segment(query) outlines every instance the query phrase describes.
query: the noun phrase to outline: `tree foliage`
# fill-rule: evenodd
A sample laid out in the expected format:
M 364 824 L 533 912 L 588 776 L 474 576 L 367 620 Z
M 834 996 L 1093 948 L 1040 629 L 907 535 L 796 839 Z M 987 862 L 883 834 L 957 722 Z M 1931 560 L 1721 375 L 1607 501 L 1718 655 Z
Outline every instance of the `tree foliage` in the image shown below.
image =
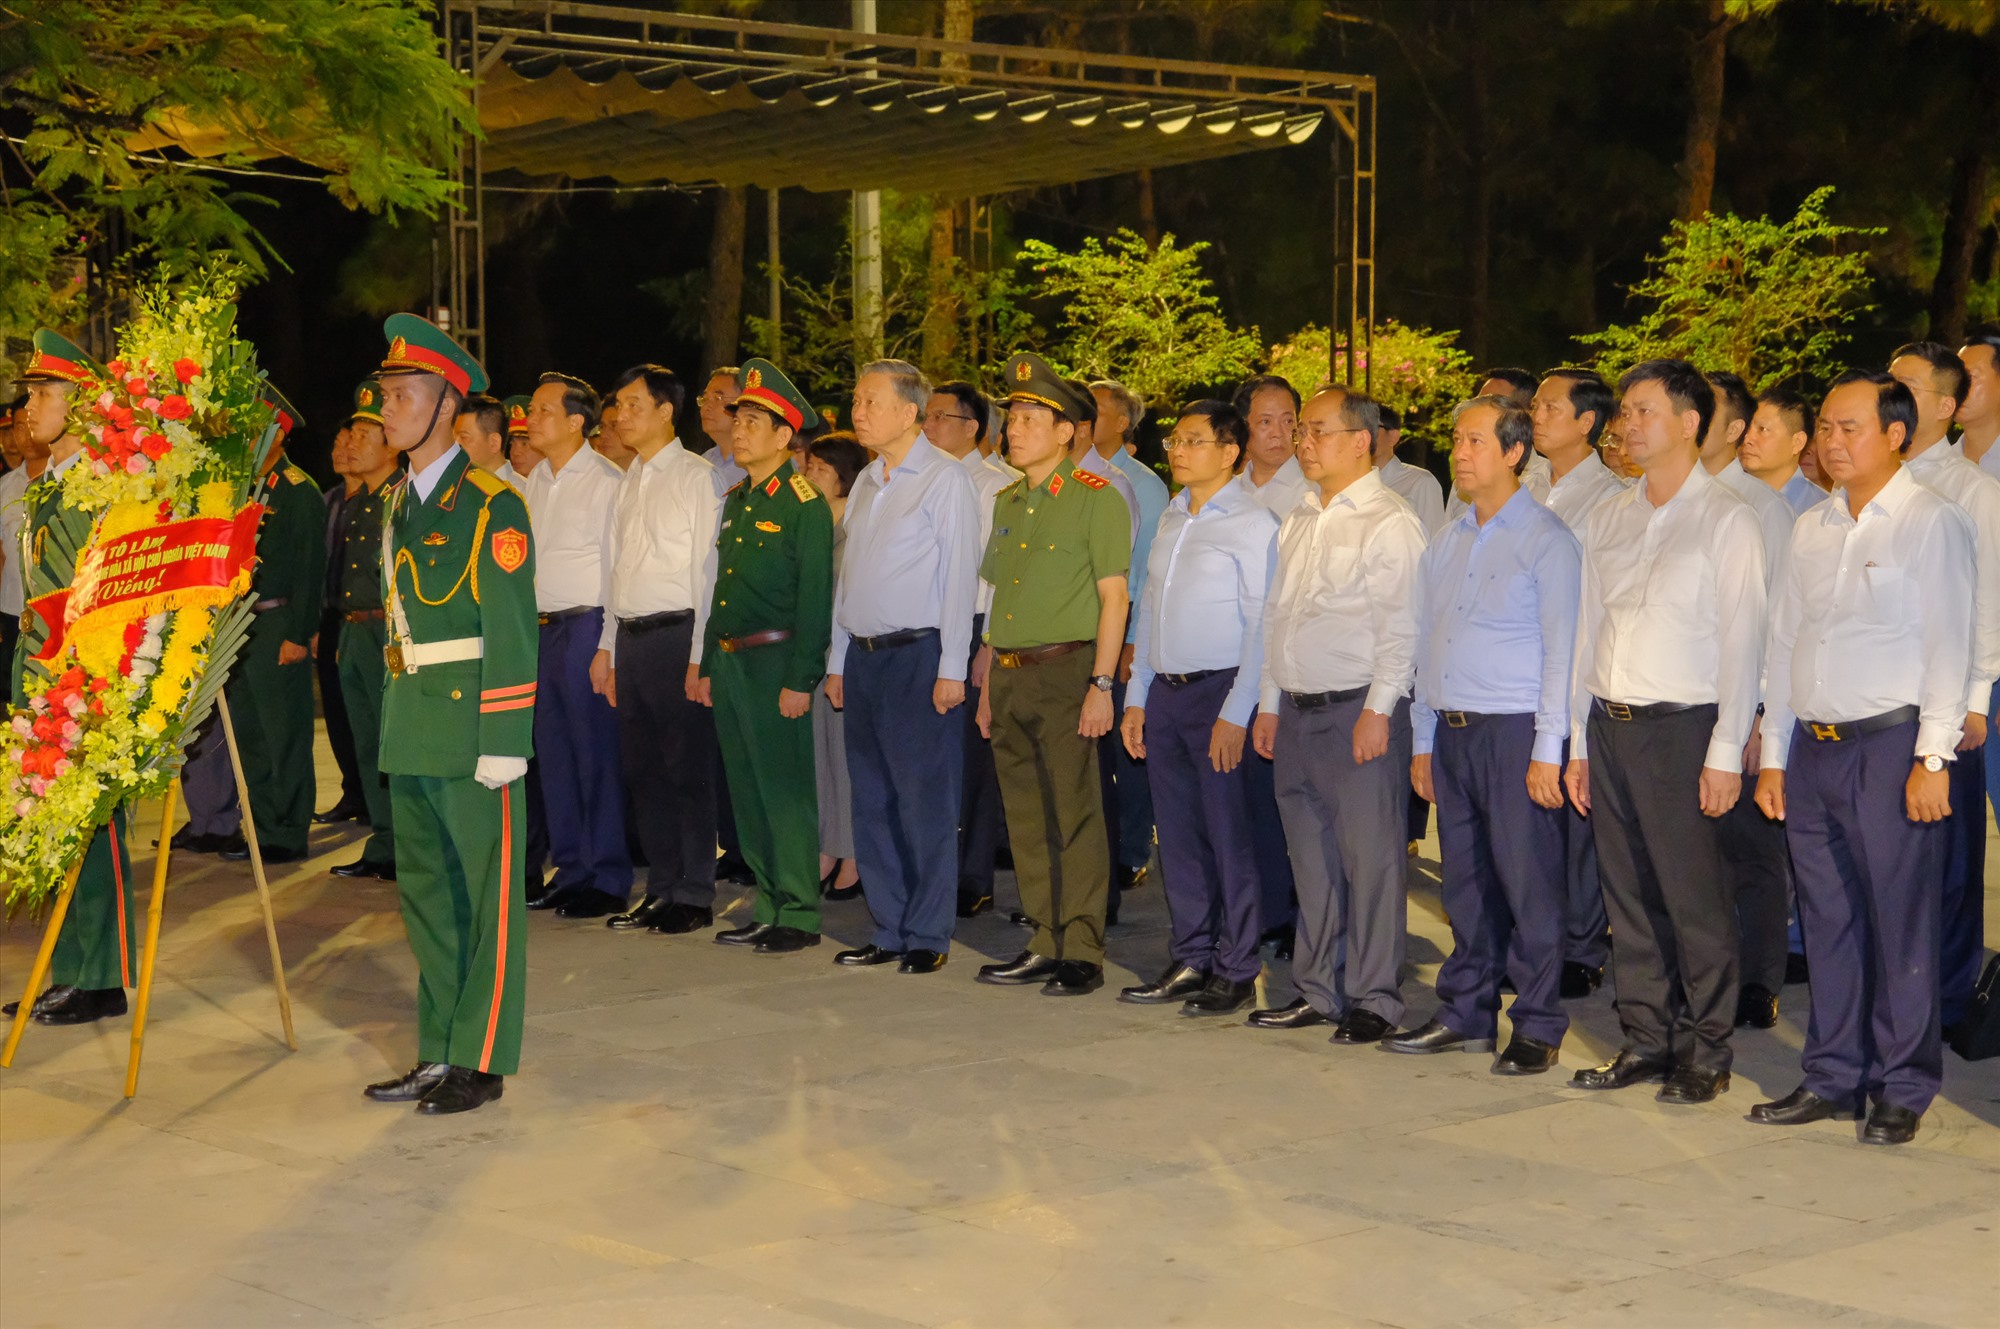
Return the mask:
M 1858 228 L 1832 222 L 1826 208 L 1834 189 L 1825 186 L 1808 195 L 1788 221 L 1712 214 L 1691 223 L 1675 222 L 1650 263 L 1651 273 L 1629 291 L 1642 310 L 1637 320 L 1576 339 L 1596 351 L 1596 366 L 1610 379 L 1642 360 L 1664 357 L 1686 359 L 1708 372 L 1727 370 L 1741 375 L 1756 391 L 1789 379 L 1823 380 L 1840 369 L 1845 325 L 1872 306 L 1864 301 L 1870 284 L 1865 251 L 1847 242 L 1881 234 L 1880 228 Z
M 450 197 L 451 184 L 438 168 L 473 125 L 466 83 L 442 58 L 429 7 L 414 0 L 11 0 L 0 12 L 0 115 L 25 134 L 0 148 L 5 244 L 0 246 L 0 333 L 78 318 L 80 291 L 61 280 L 91 248 L 119 236 L 118 277 L 153 267 L 185 272 L 216 252 L 229 255 L 255 275 L 274 257 L 257 233 L 248 208 L 266 201 L 241 189 L 253 158 L 276 154 L 320 171 L 326 188 L 345 205 L 392 216 L 402 209 L 431 214 Z M 170 146 L 194 138 L 229 145 L 223 155 L 195 164 Z
M 1438 448 L 1450 445 L 1449 415 L 1452 408 L 1472 393 L 1477 381 L 1472 356 L 1456 344 L 1459 333 L 1404 325 L 1388 318 L 1376 327 L 1372 340 L 1356 364 L 1356 382 L 1366 381 L 1371 396 L 1400 412 L 1407 435 L 1428 439 Z M 1309 396 L 1329 380 L 1329 366 L 1335 362 L 1327 328 L 1311 324 L 1269 350 L 1269 371 L 1286 379 L 1303 396 Z M 1340 362 L 1344 365 L 1347 345 L 1339 346 Z

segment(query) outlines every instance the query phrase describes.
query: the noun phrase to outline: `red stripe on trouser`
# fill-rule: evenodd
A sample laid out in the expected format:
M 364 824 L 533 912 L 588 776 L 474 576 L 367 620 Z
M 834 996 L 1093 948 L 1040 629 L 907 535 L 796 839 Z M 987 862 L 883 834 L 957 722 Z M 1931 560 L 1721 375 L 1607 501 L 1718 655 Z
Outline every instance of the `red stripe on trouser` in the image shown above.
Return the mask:
M 535 704 L 535 698 L 531 696 L 525 696 L 518 699 L 483 703 L 480 708 L 481 714 L 532 708 Z
M 537 690 L 538 684 L 533 682 L 516 686 L 484 690 L 480 695 L 482 700 L 491 700 L 518 695 L 531 694 Z
M 488 1026 L 478 1069 L 487 1073 L 500 1016 L 504 987 L 508 938 L 507 934 L 511 873 L 511 793 L 513 784 L 502 787 L 502 824 L 500 842 L 498 934 L 496 953 L 496 967 Z
M 127 989 L 133 986 L 130 963 L 128 935 L 126 895 L 122 877 L 122 864 L 120 860 L 116 813 L 107 825 L 114 875 L 122 983 Z

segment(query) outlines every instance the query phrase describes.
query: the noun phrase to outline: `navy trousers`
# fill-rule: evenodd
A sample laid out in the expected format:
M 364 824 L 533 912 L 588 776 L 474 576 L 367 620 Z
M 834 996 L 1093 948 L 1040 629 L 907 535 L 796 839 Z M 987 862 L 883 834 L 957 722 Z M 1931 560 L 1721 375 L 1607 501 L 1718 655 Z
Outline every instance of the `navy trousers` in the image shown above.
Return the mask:
M 1437 1018 L 1450 1029 L 1476 1040 L 1496 1037 L 1501 974 L 1512 977 L 1517 994 L 1509 1013 L 1515 1034 L 1559 1046 L 1569 1023 L 1560 1001 L 1560 976 L 1564 953 L 1566 901 L 1562 810 L 1542 808 L 1527 795 L 1526 778 L 1535 739 L 1534 714 L 1484 716 L 1456 729 L 1439 722 L 1431 766 L 1437 809 L 1442 871 L 1441 897 L 1453 934 L 1454 948 L 1439 970 L 1436 986 L 1441 1005 Z
M 540 630 L 537 697 L 534 720 L 534 739 L 551 861 L 556 869 L 556 889 L 594 889 L 624 902 L 629 896 L 633 876 L 625 830 L 626 795 L 621 774 L 617 714 L 607 700 L 591 690 L 589 671 L 602 628 L 603 610 L 593 609 L 545 623 Z
M 959 825 L 959 856 L 958 873 L 962 889 L 973 895 L 992 896 L 997 852 L 1006 833 L 992 742 L 979 732 L 976 719 L 981 690 L 968 684 L 962 712 L 963 768 Z M 983 642 L 983 615 L 976 615 L 971 641 L 971 656 L 976 659 Z
M 1791 865 L 1783 824 L 1768 819 L 1754 803 L 1755 781 L 1747 776 L 1738 803 L 1718 821 L 1723 852 L 1730 868 L 1740 935 L 1740 973 L 1743 986 L 1756 984 L 1775 996 L 1783 987 L 1788 949 L 1787 926 L 1791 888 Z
M 1609 927 L 1593 829 L 1589 821 L 1566 799 L 1563 812 L 1564 870 L 1567 893 L 1565 917 L 1566 937 L 1563 959 L 1601 970 L 1606 966 L 1610 951 Z M 1570 759 L 1566 743 L 1564 753 L 1564 767 Z
M 958 830 L 963 772 L 963 718 L 954 711 L 939 715 L 931 701 L 940 663 L 941 641 L 935 633 L 916 641 L 872 652 L 850 645 L 844 664 L 844 724 L 856 859 L 876 928 L 872 943 L 887 950 L 948 952 L 955 920 L 958 870 Z
M 1212 731 L 1238 670 L 1232 669 L 1181 686 L 1156 678 L 1147 698 L 1145 733 L 1148 778 L 1162 803 L 1178 812 L 1158 827 L 1164 887 L 1170 918 L 1173 961 L 1236 982 L 1252 981 L 1262 969 L 1257 953 L 1262 909 L 1250 811 L 1248 762 L 1255 757 L 1245 742 L 1245 760 L 1230 772 L 1216 772 L 1209 754 Z
M 1293 926 L 1296 907 L 1295 887 L 1283 823 L 1275 795 L 1274 762 L 1246 748 L 1245 756 L 1253 845 L 1260 886 L 1260 927 L 1265 931 Z
M 1109 849 L 1114 868 L 1141 869 L 1151 864 L 1155 835 L 1153 806 L 1146 767 L 1130 758 L 1115 725 L 1099 741 L 1100 779 Z M 1113 684 L 1114 715 L 1122 716 L 1125 706 L 1125 683 Z M 1117 911 L 1115 895 L 1110 909 L 1114 919 Z
M 1940 879 L 1950 824 L 1912 822 L 1906 817 L 1905 791 L 1918 724 L 1912 721 L 1853 740 L 1818 742 L 1800 724 L 1791 748 L 1786 783 L 1787 822 L 1802 931 L 1812 978 L 1803 1063 L 1805 1088 L 1825 1099 L 1853 1105 L 1866 1096 L 1922 1114 L 1942 1085 L 1942 1042 L 1938 982 Z
M 1963 753 L 1949 766 L 1951 817 L 1944 823 L 1943 880 L 1940 981 L 1943 1023 L 1947 1028 L 1964 1020 L 1980 974 L 1984 950 L 1984 911 L 1988 774 L 1984 752 Z M 1991 749 L 1997 740 L 1989 736 L 1986 747 Z

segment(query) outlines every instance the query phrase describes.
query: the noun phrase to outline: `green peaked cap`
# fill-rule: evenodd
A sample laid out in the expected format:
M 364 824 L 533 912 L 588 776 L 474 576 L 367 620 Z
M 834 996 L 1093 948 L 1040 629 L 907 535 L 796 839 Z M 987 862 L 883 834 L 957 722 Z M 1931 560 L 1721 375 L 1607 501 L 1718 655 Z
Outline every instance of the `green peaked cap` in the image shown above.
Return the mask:
M 1009 359 L 1005 373 L 1006 401 L 1023 402 L 1046 407 L 1074 423 L 1079 423 L 1091 416 L 1094 403 L 1079 399 L 1079 395 L 1088 391 L 1056 372 L 1045 360 L 1032 352 L 1018 352 Z
M 389 342 L 388 351 L 378 372 L 378 377 L 411 373 L 431 373 L 443 377 L 462 394 L 487 391 L 489 381 L 483 367 L 448 334 L 428 320 L 414 314 L 397 313 L 385 320 L 384 333 Z
M 757 405 L 773 413 L 795 430 L 802 430 L 810 420 L 816 423 L 817 419 L 809 402 L 785 374 L 775 364 L 760 358 L 752 358 L 744 364 L 740 378 L 741 388 L 730 409 L 745 403 Z
M 305 422 L 302 415 L 273 385 L 266 381 L 263 394 L 264 402 L 272 407 L 276 415 L 280 441 L 284 440 L 293 431 L 303 426 Z
M 87 386 L 95 382 L 110 380 L 109 371 L 75 344 L 52 330 L 40 329 L 33 335 L 32 350 L 28 363 L 21 376 L 24 381 L 61 381 Z
M 357 420 L 381 423 L 381 412 L 382 392 L 379 379 L 371 377 L 361 381 L 353 390 L 351 411 L 347 419 L 350 424 Z
M 527 414 L 532 398 L 526 394 L 507 397 L 503 403 L 506 419 L 506 432 L 509 437 L 527 432 Z

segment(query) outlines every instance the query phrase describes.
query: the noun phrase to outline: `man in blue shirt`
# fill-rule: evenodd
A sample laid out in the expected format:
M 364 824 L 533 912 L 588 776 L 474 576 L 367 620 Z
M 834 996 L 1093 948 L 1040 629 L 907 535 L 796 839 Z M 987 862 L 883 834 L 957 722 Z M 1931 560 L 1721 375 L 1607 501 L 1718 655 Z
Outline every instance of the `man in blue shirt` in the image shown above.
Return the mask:
M 1497 397 L 1475 397 L 1455 410 L 1452 461 L 1456 489 L 1469 503 L 1424 552 L 1417 579 L 1418 638 L 1411 777 L 1417 792 L 1438 805 L 1443 900 L 1455 943 L 1436 980 L 1441 1009 L 1425 1025 L 1382 1043 L 1391 1053 L 1490 1052 L 1496 1039 L 1500 978 L 1511 977 L 1517 994 L 1510 1013 L 1514 1037 L 1493 1066 L 1496 1074 L 1531 1075 L 1553 1067 L 1569 1022 L 1558 999 L 1566 931 L 1561 772 L 1581 575 L 1580 546 L 1563 521 L 1522 489 L 1519 478 L 1531 450 L 1532 424 L 1526 412 Z
M 1248 429 L 1231 405 L 1205 399 L 1186 406 L 1166 443 L 1174 476 L 1184 487 L 1167 507 L 1153 542 L 1121 732 L 1130 756 L 1148 761 L 1149 778 L 1168 806 L 1186 812 L 1159 826 L 1165 892 L 1171 921 L 1171 963 L 1154 983 L 1123 989 L 1120 1000 L 1147 1005 L 1184 999 L 1183 1014 L 1221 1014 L 1237 1010 L 1254 996 L 1261 911 L 1244 742 L 1257 702 L 1262 660 L 1263 606 L 1275 557 L 1277 521 L 1233 480 L 1244 460 Z
M 954 458 L 930 444 L 919 425 L 931 394 L 931 384 L 913 364 L 885 359 L 863 367 L 853 393 L 853 420 L 857 439 L 878 455 L 854 481 L 843 518 L 847 541 L 835 595 L 826 689 L 829 702 L 844 711 L 856 855 L 876 928 L 871 944 L 835 956 L 841 965 L 866 966 L 897 962 L 902 973 L 932 973 L 945 964 L 956 913 L 958 835 L 963 769 L 963 726 L 953 709 L 963 704 L 975 605 L 980 522 L 970 478 Z

